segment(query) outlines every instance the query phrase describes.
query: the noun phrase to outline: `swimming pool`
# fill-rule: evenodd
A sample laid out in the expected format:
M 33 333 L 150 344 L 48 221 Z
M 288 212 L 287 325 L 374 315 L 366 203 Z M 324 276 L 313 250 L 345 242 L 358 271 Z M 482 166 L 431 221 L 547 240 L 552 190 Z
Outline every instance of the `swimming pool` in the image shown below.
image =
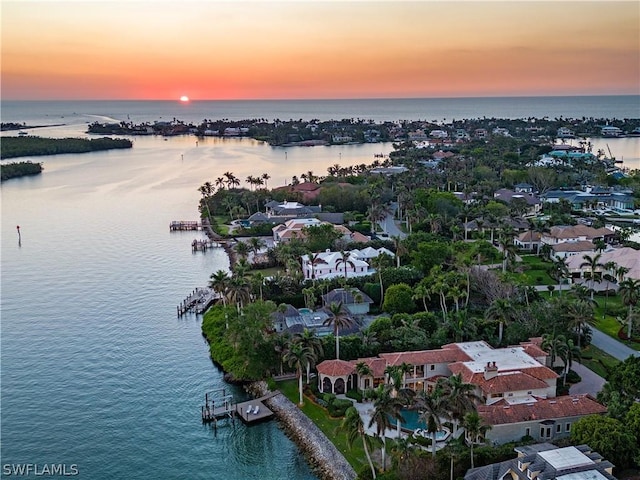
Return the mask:
M 313 312 L 313 310 L 306 308 L 299 308 L 298 311 L 301 314 L 312 314 Z
M 405 409 L 400 412 L 405 422 L 401 422 L 401 428 L 409 431 L 424 430 L 426 429 L 426 425 L 424 421 L 419 421 L 419 412 L 416 410 L 409 410 Z M 435 433 L 436 442 L 443 441 L 447 439 L 450 435 L 449 429 L 443 427 Z M 423 436 L 427 438 L 431 438 L 431 435 L 425 431 Z M 396 426 L 396 420 L 392 418 L 391 422 L 394 427 Z

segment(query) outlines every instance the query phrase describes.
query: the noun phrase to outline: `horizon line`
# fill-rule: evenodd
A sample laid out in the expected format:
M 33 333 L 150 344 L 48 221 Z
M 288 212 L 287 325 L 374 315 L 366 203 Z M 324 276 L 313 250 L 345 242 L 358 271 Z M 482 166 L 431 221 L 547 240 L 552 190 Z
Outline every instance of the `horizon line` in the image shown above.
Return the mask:
M 195 98 L 189 98 L 188 102 L 182 101 L 178 98 L 149 99 L 133 98 L 88 98 L 76 99 L 46 98 L 38 99 L 16 98 L 0 98 L 0 102 L 10 102 L 14 101 L 27 102 L 68 102 L 77 101 L 98 102 L 103 101 L 107 102 L 112 101 L 160 102 L 175 102 L 182 103 L 186 105 L 193 102 L 268 102 L 291 101 L 360 101 L 383 100 L 443 100 L 476 99 L 521 98 L 564 98 L 568 97 L 573 98 L 596 97 L 640 97 L 640 93 L 621 93 L 616 94 L 578 94 L 574 95 L 568 94 L 528 95 L 500 95 L 478 96 L 454 96 L 450 97 L 444 96 L 424 97 L 420 96 L 402 97 L 349 97 L 327 98 L 245 98 L 223 99 L 205 98 L 207 99 Z

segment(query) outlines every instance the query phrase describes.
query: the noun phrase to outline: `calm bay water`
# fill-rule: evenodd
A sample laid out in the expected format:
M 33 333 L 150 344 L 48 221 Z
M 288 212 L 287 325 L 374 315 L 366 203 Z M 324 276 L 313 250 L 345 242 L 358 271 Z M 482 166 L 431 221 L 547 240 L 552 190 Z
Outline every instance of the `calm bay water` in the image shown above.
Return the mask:
M 391 144 L 280 149 L 249 140 L 209 138 L 196 143 L 194 137 L 138 137 L 132 150 L 36 158 L 44 163 L 45 171 L 36 177 L 8 181 L 2 184 L 1 253 L 1 381 L 2 463 L 76 463 L 83 479 L 203 478 L 222 479 L 315 479 L 296 448 L 273 422 L 249 428 L 239 424 L 214 430 L 200 423 L 200 407 L 204 393 L 224 385 L 221 374 L 211 363 L 196 317 L 176 319 L 175 307 L 194 287 L 205 285 L 211 273 L 229 265 L 223 251 L 191 254 L 190 243 L 199 233 L 168 233 L 169 221 L 197 219 L 198 186 L 230 170 L 243 180 L 247 175 L 270 173 L 269 187 L 283 184 L 293 176 L 310 170 L 324 175 L 328 165 L 370 163 L 374 154 L 389 153 Z M 177 103 L 119 102 L 74 102 L 70 103 L 2 102 L 2 121 L 65 125 L 34 130 L 38 135 L 60 137 L 84 134 L 87 122 L 99 118 L 156 120 L 160 117 L 198 121 L 207 118 L 331 118 L 370 117 L 374 113 L 354 108 L 352 103 L 304 104 L 294 102 L 227 105 L 222 113 L 199 111 L 189 118 Z M 404 101 L 380 107 L 383 119 L 410 118 L 418 111 Z M 510 116 L 508 109 L 500 113 L 500 102 L 483 113 L 481 101 L 467 117 Z M 630 116 L 615 101 L 608 106 L 610 113 L 594 112 L 585 116 Z M 613 140 L 609 142 L 616 156 L 629 155 L 617 151 Z M 18 246 L 17 225 L 21 226 L 22 244 Z M 637 140 L 629 148 L 637 154 Z M 240 396 L 241 390 L 226 386 Z

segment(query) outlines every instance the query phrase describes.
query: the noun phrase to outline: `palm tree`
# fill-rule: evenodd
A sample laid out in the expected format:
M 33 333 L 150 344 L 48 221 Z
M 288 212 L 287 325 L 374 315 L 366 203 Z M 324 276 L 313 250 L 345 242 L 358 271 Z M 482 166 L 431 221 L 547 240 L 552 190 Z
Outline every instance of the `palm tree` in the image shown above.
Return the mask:
M 636 279 L 628 278 L 620 283 L 619 291 L 622 298 L 623 304 L 629 307 L 627 319 L 628 325 L 628 339 L 631 340 L 632 336 L 633 310 L 640 300 L 640 280 Z
M 512 263 L 515 259 L 515 247 L 513 243 L 513 238 L 515 235 L 515 231 L 510 227 L 505 227 L 500 233 L 498 239 L 499 245 L 502 250 L 503 256 L 503 264 L 502 269 L 503 273 L 506 273 L 508 263 Z
M 226 292 L 227 301 L 231 304 L 235 304 L 238 310 L 241 311 L 244 305 L 248 303 L 250 299 L 250 286 L 246 279 L 242 276 L 234 274 L 229 281 Z
M 606 315 L 607 311 L 607 305 L 609 290 L 610 282 L 610 278 L 612 278 L 612 274 L 607 273 L 603 275 L 603 276 L 606 281 L 605 298 L 603 314 L 603 319 Z M 613 261 L 607 261 L 603 266 L 608 272 L 612 272 L 614 275 L 617 268 L 617 263 Z
M 401 265 L 401 257 L 409 253 L 407 248 L 402 240 L 398 235 L 391 237 L 394 244 L 395 252 L 396 266 L 398 269 Z
M 562 295 L 562 286 L 563 280 L 569 276 L 568 266 L 564 257 L 560 257 L 552 261 L 552 267 L 550 273 L 552 277 L 558 281 L 559 287 L 560 295 Z
M 495 320 L 499 321 L 499 343 L 502 343 L 504 325 L 510 322 L 513 317 L 515 310 L 512 304 L 508 299 L 498 298 L 489 306 L 485 312 L 485 318 L 489 320 Z
M 210 280 L 209 285 L 215 292 L 219 294 L 225 305 L 226 305 L 226 292 L 230 279 L 228 273 L 222 270 L 218 270 L 210 276 Z
M 471 412 L 466 414 L 463 420 L 462 426 L 466 431 L 466 435 L 470 445 L 471 463 L 471 469 L 474 469 L 474 459 L 473 448 L 478 438 L 485 435 L 487 431 L 491 429 L 491 426 L 483 423 L 483 420 L 477 412 Z
M 392 264 L 392 257 L 384 252 L 376 257 L 372 258 L 369 263 L 370 263 L 371 267 L 375 268 L 378 274 L 379 281 L 380 287 L 380 307 L 382 307 L 384 297 L 384 293 L 382 277 L 382 270 L 391 266 Z
M 291 341 L 287 350 L 283 356 L 283 360 L 290 366 L 295 367 L 298 380 L 299 394 L 299 406 L 303 406 L 303 388 L 302 375 L 303 369 L 306 365 L 314 360 L 314 355 L 310 348 L 305 346 L 301 342 Z
M 264 181 L 265 189 L 268 189 L 268 181 L 271 177 L 268 173 L 264 173 L 261 175 L 261 179 Z
M 385 385 L 380 385 L 377 389 L 373 391 L 374 397 L 373 405 L 374 409 L 369 422 L 368 427 L 376 426 L 376 436 L 382 440 L 382 470 L 386 470 L 386 430 L 391 428 L 391 419 L 395 419 L 398 422 L 404 422 L 401 412 L 403 405 L 400 399 L 391 395 L 389 387 Z
M 576 301 L 571 304 L 568 309 L 568 315 L 570 322 L 570 326 L 575 329 L 578 337 L 578 348 L 580 348 L 581 342 L 581 337 L 585 327 L 587 324 L 591 325 L 594 323 L 593 308 L 592 304 L 584 301 Z
M 581 361 L 581 352 L 579 347 L 575 345 L 572 339 L 566 339 L 564 344 L 561 349 L 559 353 L 563 362 L 564 366 L 563 371 L 563 383 L 566 383 L 566 378 L 572 366 L 573 360 Z
M 322 252 L 317 253 L 311 253 L 307 256 L 308 264 L 311 268 L 311 280 L 315 282 L 315 266 L 322 264 L 328 264 L 322 257 Z
M 436 434 L 443 424 L 441 419 L 446 413 L 445 406 L 441 393 L 438 389 L 434 389 L 434 391 L 429 393 L 422 391 L 418 392 L 416 399 L 416 403 L 420 412 L 419 420 L 424 422 L 427 427 L 427 432 L 431 434 L 432 446 L 432 456 L 435 457 L 436 451 Z
M 253 251 L 254 257 L 254 263 L 256 257 L 258 253 L 262 248 L 266 246 L 265 242 L 261 239 L 258 237 L 253 237 L 249 239 L 249 248 L 252 253 Z
M 342 302 L 332 302 L 328 307 L 330 315 L 322 324 L 326 326 L 333 326 L 334 334 L 336 342 L 336 359 L 339 359 L 339 330 L 353 326 L 354 321 L 350 314 Z
M 263 289 L 264 283 L 266 278 L 263 273 L 259 272 L 254 272 L 250 277 L 251 282 L 253 290 L 255 295 L 257 289 L 257 292 L 261 301 L 263 300 Z
M 206 208 L 208 213 L 208 218 L 211 218 L 211 214 L 208 201 L 213 192 L 213 187 L 211 183 L 210 182 L 206 182 L 197 190 L 199 190 L 203 197 L 202 202 Z
M 566 338 L 562 335 L 556 335 L 555 331 L 550 334 L 543 334 L 541 348 L 549 354 L 550 366 L 553 368 L 557 357 L 559 357 L 563 347 L 566 343 Z
M 344 271 L 344 278 L 346 283 L 347 277 L 347 270 L 349 266 L 355 270 L 355 263 L 351 259 L 350 252 L 346 251 L 340 251 L 340 257 L 336 261 L 335 265 L 337 270 L 341 264 L 343 265 Z
M 345 411 L 345 416 L 341 423 L 340 428 L 343 432 L 346 432 L 347 442 L 350 448 L 351 448 L 356 438 L 360 437 L 363 443 L 364 451 L 372 473 L 372 478 L 376 480 L 376 471 L 370 455 L 369 450 L 371 447 L 371 438 L 366 434 L 363 421 L 359 413 L 355 407 L 350 407 Z
M 310 370 L 316 360 L 320 358 L 324 355 L 322 340 L 316 335 L 315 331 L 305 328 L 302 333 L 295 336 L 295 340 L 310 350 L 313 354 L 314 362 L 307 362 L 306 367 L 306 380 L 307 386 L 310 382 Z
M 440 378 L 438 382 L 443 396 L 443 401 L 453 423 L 453 435 L 457 430 L 458 423 L 462 421 L 466 413 L 475 410 L 476 404 L 481 402 L 481 398 L 476 393 L 476 389 L 475 385 L 463 382 L 461 374 L 456 374 L 446 378 Z
M 415 286 L 413 291 L 414 293 L 412 298 L 415 300 L 420 300 L 422 301 L 425 312 L 428 312 L 428 309 L 426 301 L 428 298 L 430 301 L 430 291 L 431 293 L 430 287 L 425 283 L 427 283 L 424 279 Z
M 284 333 L 279 335 L 275 335 L 273 338 L 273 346 L 276 353 L 278 354 L 280 375 L 283 375 L 283 371 L 284 355 L 287 351 L 291 341 L 290 335 L 288 333 Z M 281 304 L 285 307 L 282 312 L 286 311 L 286 304 Z M 282 311 L 281 306 L 278 306 L 278 311 Z
M 602 263 L 600 263 L 601 254 L 599 253 L 593 256 L 587 255 L 586 254 L 583 256 L 584 262 L 580 264 L 580 268 L 588 267 L 590 270 L 591 296 L 592 302 L 594 298 L 594 291 L 595 273 L 596 269 L 604 267 Z
M 238 241 L 234 247 L 235 250 L 238 255 L 242 258 L 246 258 L 250 250 L 250 248 L 248 244 L 242 241 Z
M 531 231 L 535 233 L 539 233 L 541 237 L 545 233 L 550 231 L 548 222 L 544 221 L 535 220 L 530 223 Z M 537 247 L 537 256 L 540 256 L 541 250 L 541 245 L 542 241 L 538 240 Z
M 361 361 L 356 364 L 355 369 L 356 373 L 358 376 L 359 380 L 366 378 L 364 377 L 369 377 L 373 378 L 373 371 L 369 365 L 362 361 Z M 363 388 L 363 390 L 365 390 L 366 391 L 367 390 Z

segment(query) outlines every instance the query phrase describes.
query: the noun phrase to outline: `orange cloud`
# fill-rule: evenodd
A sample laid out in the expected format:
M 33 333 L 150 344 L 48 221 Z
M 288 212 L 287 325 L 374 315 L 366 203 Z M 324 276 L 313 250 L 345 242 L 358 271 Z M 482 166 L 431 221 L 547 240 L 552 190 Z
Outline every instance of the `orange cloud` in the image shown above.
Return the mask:
M 637 93 L 640 76 L 640 4 L 633 2 L 273 2 L 33 2 L 3 2 L 2 29 L 2 98 L 120 98 L 173 99 L 187 93 L 192 99 L 263 98 L 314 98 Z

